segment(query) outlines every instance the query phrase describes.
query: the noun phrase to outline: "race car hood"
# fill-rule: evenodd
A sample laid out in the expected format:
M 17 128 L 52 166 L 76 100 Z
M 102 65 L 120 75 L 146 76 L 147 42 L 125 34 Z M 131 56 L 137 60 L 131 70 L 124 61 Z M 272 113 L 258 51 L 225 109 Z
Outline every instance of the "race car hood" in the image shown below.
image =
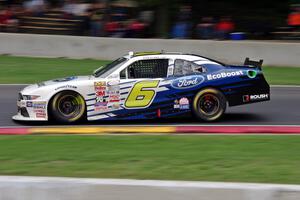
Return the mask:
M 69 84 L 73 82 L 74 81 L 79 81 L 90 80 L 91 78 L 91 76 L 72 76 L 70 77 L 55 79 L 39 83 L 30 85 L 26 87 L 22 90 L 22 94 L 24 92 L 26 93 L 43 87 L 48 86 L 52 86 L 56 85 L 58 86 L 62 85 L 66 83 Z
M 56 79 L 51 80 L 36 84 L 40 87 L 51 85 L 65 83 L 73 81 L 79 81 L 86 80 L 90 80 L 90 76 L 73 76 L 69 77 Z

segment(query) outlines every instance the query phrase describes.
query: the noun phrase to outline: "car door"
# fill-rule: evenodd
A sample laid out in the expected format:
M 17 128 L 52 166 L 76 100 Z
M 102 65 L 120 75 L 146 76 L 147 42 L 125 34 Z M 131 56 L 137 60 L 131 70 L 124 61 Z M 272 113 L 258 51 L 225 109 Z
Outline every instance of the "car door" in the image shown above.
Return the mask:
M 161 90 L 160 86 L 162 82 L 166 79 L 168 71 L 169 63 L 169 59 L 163 58 L 165 59 L 142 59 L 134 62 L 120 72 L 120 89 L 121 101 L 122 107 L 128 111 L 132 111 L 137 109 L 144 110 L 150 107 L 155 100 L 159 91 Z

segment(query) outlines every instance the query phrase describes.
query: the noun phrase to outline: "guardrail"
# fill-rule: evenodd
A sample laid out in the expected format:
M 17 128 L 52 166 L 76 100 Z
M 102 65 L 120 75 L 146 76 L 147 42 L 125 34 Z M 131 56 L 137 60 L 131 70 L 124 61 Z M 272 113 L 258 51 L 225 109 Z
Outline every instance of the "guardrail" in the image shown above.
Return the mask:
M 233 63 L 235 64 L 242 63 L 247 56 L 253 59 L 264 59 L 266 65 L 281 66 L 291 66 L 300 67 L 300 61 L 299 57 L 300 53 L 300 43 L 265 41 L 222 41 L 200 40 L 146 39 L 133 39 L 111 38 L 99 38 L 91 37 L 69 36 L 47 35 L 26 34 L 22 34 L 0 33 L 0 54 L 23 55 L 28 56 L 84 58 L 106 59 L 111 60 L 125 54 L 129 51 L 158 51 L 162 50 L 169 51 L 193 53 L 217 59 L 227 63 Z
M 296 200 L 300 199 L 300 186 L 294 185 L 258 184 L 234 183 L 200 182 L 174 181 L 156 181 L 146 180 L 92 179 L 60 178 L 38 177 L 28 177 L 2 176 L 0 179 L 0 199 L 3 200 L 66 200 L 120 200 L 152 200 L 156 199 L 175 200 L 262 200 Z

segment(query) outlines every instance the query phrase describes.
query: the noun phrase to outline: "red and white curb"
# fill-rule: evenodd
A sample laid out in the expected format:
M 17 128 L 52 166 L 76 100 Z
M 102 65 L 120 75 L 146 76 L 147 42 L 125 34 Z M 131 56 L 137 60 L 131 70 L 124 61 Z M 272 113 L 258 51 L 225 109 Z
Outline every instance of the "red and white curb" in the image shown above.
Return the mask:
M 246 135 L 257 134 L 300 134 L 300 126 L 295 126 L 289 125 L 291 126 L 117 126 L 85 126 L 63 127 L 12 127 L 0 128 L 0 135 L 23 135 L 46 134 L 127 134 L 125 133 L 132 134 L 242 134 Z

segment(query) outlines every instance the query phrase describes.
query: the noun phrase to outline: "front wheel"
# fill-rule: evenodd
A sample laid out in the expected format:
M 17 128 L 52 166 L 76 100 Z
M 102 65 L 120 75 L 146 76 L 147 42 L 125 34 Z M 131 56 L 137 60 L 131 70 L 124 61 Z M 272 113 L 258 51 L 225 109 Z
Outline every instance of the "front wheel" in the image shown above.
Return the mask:
M 226 101 L 227 103 L 225 96 L 218 90 L 212 88 L 208 88 L 203 90 L 202 90 L 197 93 L 193 101 L 193 112 L 197 118 L 202 120 L 205 121 L 215 121 L 221 118 L 223 115 L 226 109 Z
M 85 111 L 86 105 L 85 107 L 85 102 L 82 96 L 77 93 L 70 91 L 65 91 L 57 94 L 56 94 L 51 102 L 50 109 L 53 118 L 58 121 L 64 123 L 72 123 L 78 121 L 84 117 Z

